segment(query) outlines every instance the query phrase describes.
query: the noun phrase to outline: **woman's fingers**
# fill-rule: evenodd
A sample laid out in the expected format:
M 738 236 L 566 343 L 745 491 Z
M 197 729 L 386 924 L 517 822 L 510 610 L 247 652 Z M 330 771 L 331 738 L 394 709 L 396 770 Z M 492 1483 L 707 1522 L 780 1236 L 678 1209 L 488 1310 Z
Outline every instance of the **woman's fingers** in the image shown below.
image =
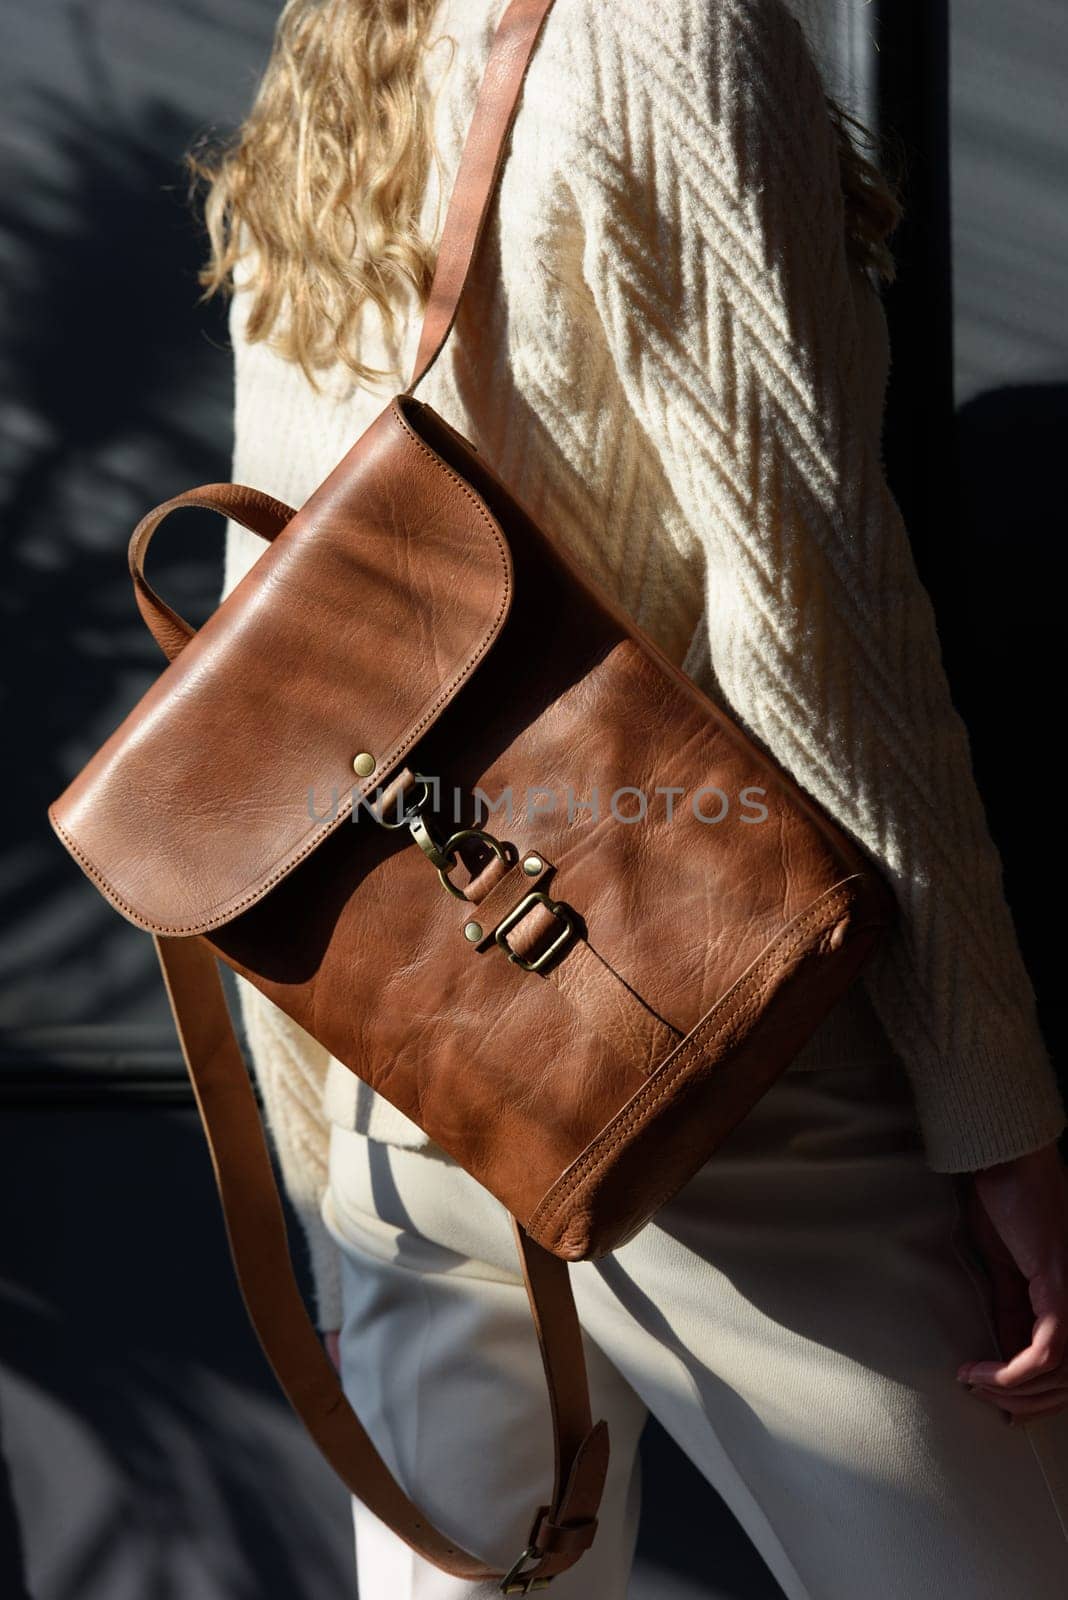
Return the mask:
M 1063 1411 L 1068 1404 L 1068 1178 L 1055 1144 L 973 1174 L 968 1210 L 972 1235 L 987 1268 L 997 1341 L 1006 1359 L 965 1362 L 958 1370 L 959 1379 L 971 1386 L 975 1397 L 1002 1410 L 1010 1418 L 1022 1421 Z
M 1040 1312 L 1034 1322 L 1030 1343 L 1007 1361 L 983 1361 L 964 1364 L 958 1372 L 963 1382 L 992 1386 L 999 1389 L 1012 1389 L 1018 1384 L 1052 1376 L 1063 1367 L 1065 1359 L 1068 1324 L 1059 1307 Z
M 1009 1392 L 994 1392 L 978 1388 L 972 1389 L 972 1396 L 981 1402 L 1000 1410 L 1010 1416 L 1031 1420 L 1063 1412 L 1068 1405 L 1068 1387 L 1063 1387 L 1059 1390 L 1041 1395 L 1019 1395 Z
M 1044 1313 L 1036 1319 L 1030 1344 L 1007 1361 L 970 1363 L 961 1369 L 961 1379 L 969 1384 L 973 1395 L 986 1403 L 995 1405 L 1010 1416 L 1028 1417 L 1052 1414 L 1068 1405 L 1068 1364 L 1064 1357 L 1063 1319 L 1053 1313 Z
M 970 1380 L 969 1386 L 976 1389 L 983 1389 L 992 1394 L 1037 1395 L 1049 1394 L 1062 1389 L 1068 1390 L 1068 1368 L 1062 1367 L 1053 1372 L 1037 1378 L 1016 1383 L 1010 1387 L 989 1383 L 977 1384 Z

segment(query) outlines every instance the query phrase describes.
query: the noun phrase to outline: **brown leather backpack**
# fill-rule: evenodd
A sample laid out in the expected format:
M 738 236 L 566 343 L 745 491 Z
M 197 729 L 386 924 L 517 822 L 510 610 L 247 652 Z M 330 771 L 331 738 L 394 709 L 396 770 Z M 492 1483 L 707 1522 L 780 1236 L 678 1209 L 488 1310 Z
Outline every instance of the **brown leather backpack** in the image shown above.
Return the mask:
M 894 916 L 890 891 L 857 846 L 582 573 L 551 533 L 537 526 L 474 446 L 411 393 L 444 344 L 490 207 L 525 69 L 552 0 L 513 0 L 498 29 L 446 221 L 413 377 L 298 512 L 250 488 L 213 484 L 155 508 L 136 529 L 129 553 L 138 607 L 171 664 L 49 812 L 58 835 L 109 902 L 154 937 L 216 1168 L 238 1279 L 263 1346 L 294 1407 L 347 1486 L 423 1557 L 463 1579 L 500 1578 L 503 1593 L 528 1593 L 573 1564 L 593 1539 L 608 1453 L 606 1423 L 593 1424 L 567 1261 L 599 1257 L 634 1235 L 693 1174 L 783 1070 L 853 980 Z M 547 1375 L 554 1427 L 555 1477 L 517 1562 L 503 1575 L 432 1528 L 394 1480 L 348 1405 L 299 1297 L 256 1103 L 224 1003 L 218 956 L 420 1126 L 510 1211 Z M 261 559 L 197 633 L 147 586 L 142 560 L 155 528 L 173 509 L 196 504 L 237 519 L 270 542 Z M 515 821 L 514 800 L 534 792 L 555 797 L 534 819 Z M 463 815 L 443 826 L 434 789 L 464 796 Z M 511 797 L 514 821 L 485 826 L 484 801 L 504 808 Z

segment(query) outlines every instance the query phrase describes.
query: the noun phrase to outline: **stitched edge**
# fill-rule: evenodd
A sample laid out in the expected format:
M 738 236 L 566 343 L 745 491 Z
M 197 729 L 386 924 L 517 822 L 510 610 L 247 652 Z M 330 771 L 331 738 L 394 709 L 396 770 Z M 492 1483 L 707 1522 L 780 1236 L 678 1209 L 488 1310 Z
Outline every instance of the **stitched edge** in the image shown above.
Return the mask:
M 365 784 L 353 786 L 346 801 L 340 804 L 338 814 L 326 827 L 317 826 L 315 837 L 303 845 L 251 893 L 219 910 L 214 908 L 207 917 L 189 925 L 165 925 L 147 917 L 113 889 L 95 863 L 79 848 L 59 821 L 53 806 L 47 811 L 55 831 L 82 868 L 112 904 L 144 930 L 168 936 L 183 936 L 213 931 L 257 903 L 342 824 L 351 813 L 356 794 L 362 799 L 372 786 L 375 774 Z M 510 605 L 512 593 L 512 571 L 509 551 L 501 530 L 473 489 L 416 435 L 392 401 L 389 413 L 415 446 L 470 499 L 493 537 L 503 569 L 503 590 L 497 614 L 477 650 L 469 656 L 463 668 L 414 726 L 409 728 L 375 770 L 378 776 L 402 755 L 472 673 L 499 632 Z
M 755 997 L 752 992 L 772 965 L 782 964 L 806 942 L 807 929 L 814 923 L 824 923 L 852 898 L 846 889 L 863 875 L 854 874 L 840 884 L 831 886 L 817 901 L 777 935 L 771 946 L 722 998 L 669 1058 L 653 1073 L 628 1104 L 550 1188 L 524 1226 L 534 1235 L 572 1199 L 576 1189 L 594 1175 L 670 1090 L 689 1064 L 688 1057 L 703 1056 L 710 1042 L 716 1041 L 732 1020 L 754 1006 Z M 720 1007 L 733 998 L 733 1003 L 721 1012 Z
M 572 1196 L 572 1191 L 605 1164 L 614 1149 L 633 1131 L 632 1125 L 647 1119 L 648 1113 L 665 1095 L 686 1067 L 686 1057 L 697 1051 L 699 1058 L 734 1018 L 754 1009 L 756 996 L 751 992 L 777 958 L 782 964 L 806 942 L 805 933 L 811 922 L 826 922 L 827 911 L 837 912 L 839 901 L 847 898 L 842 884 L 827 889 L 824 896 L 778 935 L 770 947 L 714 1008 L 652 1076 L 624 1110 L 549 1190 L 526 1225 L 529 1232 L 544 1222 L 540 1212 L 552 1202 L 558 1211 Z M 736 1003 L 719 1015 L 719 1008 L 732 994 Z M 779 947 L 789 933 L 795 935 L 784 949 Z M 711 1041 L 703 1037 L 711 1029 Z M 555 1203 L 551 1199 L 559 1187 Z

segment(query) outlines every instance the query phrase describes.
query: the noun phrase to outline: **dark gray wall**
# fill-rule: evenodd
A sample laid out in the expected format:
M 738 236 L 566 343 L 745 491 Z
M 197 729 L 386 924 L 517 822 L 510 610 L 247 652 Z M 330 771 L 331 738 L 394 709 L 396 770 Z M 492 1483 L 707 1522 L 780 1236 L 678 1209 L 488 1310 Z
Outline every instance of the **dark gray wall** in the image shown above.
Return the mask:
M 16 780 L 5 785 L 1 1041 L 5 1064 L 96 1050 L 106 1062 L 126 1061 L 150 1039 L 154 1050 L 170 1049 L 150 948 L 71 877 L 43 822 L 43 808 L 151 679 L 159 658 L 130 604 L 123 573 L 122 544 L 143 509 L 189 483 L 229 475 L 230 379 L 222 317 L 198 306 L 195 273 L 201 247 L 183 197 L 180 155 L 194 130 L 213 117 L 224 125 L 241 112 L 271 25 L 271 4 L 231 5 L 232 26 L 212 22 L 209 8 L 136 0 L 92 4 L 44 0 L 5 13 L 3 123 L 7 177 L 0 198 L 0 231 L 7 284 L 3 334 L 5 565 L 3 584 L 7 748 L 17 748 Z M 169 542 L 163 579 L 190 604 L 206 611 L 215 582 L 204 530 L 186 519 Z
M 246 1327 L 229 1270 L 206 1158 L 185 1089 L 149 943 L 109 910 L 50 838 L 43 809 L 158 670 L 158 658 L 130 603 L 123 547 L 143 510 L 185 486 L 229 475 L 231 378 L 222 313 L 198 305 L 195 273 L 202 246 L 185 203 L 181 156 L 197 129 L 238 119 L 261 69 L 276 9 L 271 0 L 26 0 L 0 18 L 4 182 L 0 184 L 2 497 L 5 729 L 9 753 L 0 854 L 0 1196 L 0 1592 L 43 1600 L 123 1600 L 124 1596 L 300 1600 L 351 1593 L 345 1500 L 277 1397 Z M 963 708 L 1051 1039 L 1059 1032 L 1052 965 L 1040 941 L 1051 873 L 1035 855 L 1047 695 L 1056 678 L 1057 591 L 1045 574 L 1064 518 L 1057 472 L 1068 358 L 1064 280 L 1068 211 L 1063 202 L 1066 16 L 1056 0 L 866 3 L 862 0 L 796 0 L 831 86 L 873 125 L 896 129 L 909 159 L 909 219 L 899 236 L 900 280 L 887 297 L 894 348 L 887 431 L 887 464 L 940 616 L 954 692 Z M 709 1494 L 655 1428 L 645 1438 L 647 1489 L 636 1600 L 772 1596 L 778 1591 L 725 1517 L 717 1522 L 712 1579 L 708 1577 Z M 161 586 L 192 617 L 209 611 L 218 584 L 220 523 L 185 513 L 154 566 Z
M 1063 91 L 1068 78 L 1068 10 L 1060 0 L 1021 0 L 1008 7 L 989 0 L 958 0 L 952 8 L 949 95 L 951 122 L 955 491 L 946 523 L 934 531 L 945 574 L 940 596 L 951 624 L 952 668 L 992 826 L 1003 850 L 1008 890 L 1038 993 L 1046 1033 L 1064 1077 L 1060 942 L 1050 927 L 1064 889 L 1056 842 L 1061 813 L 1057 786 L 1048 779 L 1050 741 L 1056 760 L 1064 630 L 1061 584 L 1055 574 L 1066 530 L 1063 457 L 1068 428 L 1068 119 Z
M 181 155 L 198 128 L 240 117 L 263 61 L 276 7 L 268 0 L 231 0 L 223 7 L 162 0 L 38 0 L 2 14 L 4 183 L 0 184 L 0 248 L 6 291 L 2 307 L 5 721 L 8 755 L 0 868 L 4 913 L 0 928 L 0 1207 L 0 1594 L 47 1600 L 321 1600 L 352 1592 L 349 1513 L 344 1495 L 280 1399 L 249 1331 L 234 1287 L 203 1140 L 186 1090 L 149 940 L 114 915 L 63 857 L 44 820 L 45 807 L 159 670 L 160 660 L 131 603 L 123 546 L 145 509 L 186 486 L 229 476 L 232 380 L 223 315 L 198 305 L 195 273 L 203 246 L 185 202 Z M 208 612 L 219 584 L 221 522 L 180 519 L 155 570 L 163 588 L 194 617 Z

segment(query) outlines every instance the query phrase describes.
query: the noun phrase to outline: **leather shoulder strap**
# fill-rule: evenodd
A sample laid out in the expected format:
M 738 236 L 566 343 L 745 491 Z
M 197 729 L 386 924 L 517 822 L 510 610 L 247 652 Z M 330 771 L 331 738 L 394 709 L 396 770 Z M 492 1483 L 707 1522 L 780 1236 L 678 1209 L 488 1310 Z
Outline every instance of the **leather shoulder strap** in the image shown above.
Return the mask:
M 411 393 L 433 364 L 451 331 L 468 274 L 483 231 L 504 157 L 506 142 L 518 105 L 524 75 L 553 0 L 512 0 L 498 26 L 448 206 L 412 377 L 405 393 Z
M 319 1449 L 347 1487 L 412 1549 L 442 1570 L 472 1582 L 501 1579 L 502 1574 L 435 1528 L 399 1485 L 350 1406 L 307 1313 L 292 1268 L 283 1213 L 254 1094 L 230 1018 L 214 952 L 201 938 L 156 938 L 156 946 L 180 1040 L 210 1150 L 237 1278 L 252 1324 L 280 1384 Z M 513 1227 L 542 1358 L 553 1424 L 554 1475 L 550 1499 L 535 1509 L 523 1556 L 509 1575 L 517 1587 L 502 1592 L 527 1592 L 521 1584 L 557 1574 L 574 1564 L 593 1540 L 608 1458 L 607 1424 L 592 1424 L 583 1345 L 566 1262 L 543 1250 L 513 1217 Z M 479 1448 L 475 1437 L 458 1442 L 458 1448 Z

